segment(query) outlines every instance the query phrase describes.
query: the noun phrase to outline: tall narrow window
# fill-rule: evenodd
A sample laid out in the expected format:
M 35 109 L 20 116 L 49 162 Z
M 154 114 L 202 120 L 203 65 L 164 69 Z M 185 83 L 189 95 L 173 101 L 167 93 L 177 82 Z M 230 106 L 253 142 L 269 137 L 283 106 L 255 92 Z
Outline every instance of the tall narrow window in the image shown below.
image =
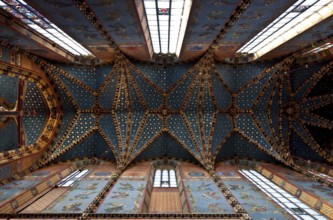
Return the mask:
M 85 170 L 81 171 L 78 170 L 74 172 L 65 178 L 60 182 L 59 181 L 58 186 L 65 187 L 73 186 L 73 184 L 81 179 L 86 176 L 89 172 L 89 170 Z
M 170 187 L 177 187 L 176 177 L 175 172 L 174 170 L 170 170 L 169 172 L 170 178 Z
M 254 184 L 262 191 L 278 204 L 289 213 L 296 219 L 315 220 L 326 220 L 326 218 L 315 211 L 301 201 L 278 186 L 259 173 L 253 170 L 241 170 L 240 173 L 241 173 Z
M 23 0 L 0 0 L 0 8 L 8 12 L 39 33 L 45 37 L 59 45 L 66 50 L 75 55 L 92 56 L 92 54 L 80 44 L 73 39 L 54 24 L 30 6 Z
M 327 18 L 333 14 L 333 0 L 299 0 L 289 8 L 270 24 L 254 37 L 247 43 L 237 51 L 237 53 L 248 54 L 253 54 L 255 60 L 287 41 L 298 35 Z
M 169 172 L 167 170 L 163 170 L 162 174 L 162 178 L 161 187 L 169 187 Z
M 322 51 L 327 50 L 333 47 L 333 41 L 331 42 L 329 42 L 325 44 L 315 48 L 311 50 L 306 52 L 305 54 L 311 54 L 318 53 Z
M 164 54 L 169 53 L 179 55 L 182 45 L 185 33 L 189 15 L 192 4 L 192 0 L 143 0 L 148 23 L 154 53 L 162 53 Z
M 156 170 L 154 180 L 154 187 L 161 187 L 161 170 Z
M 158 169 L 158 170 L 155 171 L 154 183 L 153 186 L 156 187 L 164 187 L 168 188 L 173 187 L 177 187 L 176 175 L 174 170 L 164 170 L 162 171 Z

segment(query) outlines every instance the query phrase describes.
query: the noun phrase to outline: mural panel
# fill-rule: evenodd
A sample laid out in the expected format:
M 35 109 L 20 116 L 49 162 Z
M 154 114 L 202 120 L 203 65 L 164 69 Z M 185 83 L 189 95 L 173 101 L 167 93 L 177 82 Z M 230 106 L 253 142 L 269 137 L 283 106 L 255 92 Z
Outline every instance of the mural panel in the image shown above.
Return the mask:
M 93 200 L 106 184 L 108 180 L 81 180 L 76 187 L 66 192 L 63 196 L 59 198 L 47 208 L 43 210 L 43 213 L 82 213 Z
M 98 207 L 97 213 L 140 213 L 140 208 L 143 201 L 143 197 L 146 186 L 146 180 L 128 179 L 120 179 L 113 188 L 99 208 Z
M 303 191 L 307 192 L 318 198 L 320 198 L 328 203 L 333 206 L 333 189 L 313 180 L 308 177 L 305 176 L 296 172 L 285 168 L 279 167 L 272 165 L 265 165 L 265 169 L 266 167 L 270 170 L 277 174 L 281 177 L 288 180 L 288 182 L 289 182 L 299 188 Z
M 143 206 L 147 181 L 147 176 L 149 172 L 150 168 L 150 162 L 138 164 L 130 168 L 123 172 L 120 178 L 113 187 L 109 193 L 99 207 L 96 212 L 99 213 L 140 213 Z
M 230 172 L 217 172 L 224 178 L 224 182 L 229 189 L 232 193 L 237 199 L 248 213 L 253 219 L 272 219 L 279 220 L 290 219 L 294 219 L 289 215 L 280 207 L 272 200 L 267 196 L 259 189 L 254 185 L 246 180 L 241 178 L 240 177 L 237 172 L 228 171 Z
M 38 184 L 41 181 L 33 180 L 21 180 L 17 181 L 14 181 L 1 187 L 0 188 L 0 204 L 2 204 L 7 201 L 8 201 L 8 199 L 18 195 L 24 191 Z
M 234 213 L 232 208 L 217 187 L 213 181 L 208 179 L 203 179 L 197 178 L 199 179 L 184 180 L 185 189 L 186 189 L 190 207 L 192 213 L 221 213 L 219 214 L 228 213 Z

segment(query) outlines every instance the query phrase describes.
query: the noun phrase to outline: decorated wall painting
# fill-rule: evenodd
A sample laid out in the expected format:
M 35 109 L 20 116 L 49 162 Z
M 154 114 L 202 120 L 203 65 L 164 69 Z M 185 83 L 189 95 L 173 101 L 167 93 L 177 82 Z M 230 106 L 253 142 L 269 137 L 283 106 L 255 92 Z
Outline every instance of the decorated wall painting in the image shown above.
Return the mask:
M 283 209 L 252 183 L 246 179 L 237 171 L 237 167 L 229 164 L 223 164 L 216 167 L 216 173 L 222 178 L 224 183 L 231 192 L 241 204 L 250 216 L 254 219 L 262 220 L 266 219 L 273 220 L 278 220 L 293 219 L 290 215 L 286 213 Z
M 295 185 L 304 191 L 305 191 L 328 202 L 329 204 L 333 206 L 333 189 L 317 182 L 313 181 L 312 181 L 308 179 L 307 181 L 301 180 L 292 180 L 291 183 Z
M 96 213 L 140 213 L 141 204 L 142 204 L 144 196 L 144 192 L 146 188 L 146 180 L 140 179 L 142 180 L 129 178 L 130 179 L 121 179 L 117 181 L 117 182 L 98 209 Z
M 302 190 L 313 195 L 314 196 L 326 201 L 331 205 L 333 206 L 333 189 L 329 187 L 319 183 L 313 180 L 308 177 L 286 168 L 279 167 L 272 165 L 268 165 L 264 167 L 271 171 L 283 178 L 288 180 L 288 182 L 289 182 Z
M 24 191 L 29 189 L 34 186 L 38 184 L 41 181 L 33 180 L 20 180 L 18 181 L 14 181 L 10 183 L 0 187 L 0 204 L 2 204 L 7 201 L 8 201 L 9 198 L 12 198 L 18 195 Z
M 55 201 L 48 207 L 42 213 L 82 213 L 88 206 L 107 183 L 107 180 L 80 180 L 74 188 L 68 191 L 62 196 Z
M 34 172 L 26 176 L 25 177 L 26 180 L 41 180 L 46 179 L 57 173 L 62 172 L 60 171 L 64 170 L 70 166 L 63 164 L 65 165 L 63 165 L 58 164 L 53 166 L 44 168 Z
M 228 213 L 234 213 L 232 208 L 217 187 L 213 181 L 209 179 L 197 178 L 194 179 L 184 180 L 185 189 L 187 193 L 187 196 L 189 201 L 191 213 L 217 213 L 221 214 Z
M 243 179 L 232 179 L 224 180 L 224 182 L 229 189 L 232 193 L 237 199 L 252 218 L 257 220 L 272 219 L 277 220 L 294 219 L 290 215 L 286 214 L 286 212 L 267 196 L 258 188 L 253 184 Z
M 232 171 L 220 171 L 216 173 L 222 178 L 242 178 L 236 173 L 238 172 Z

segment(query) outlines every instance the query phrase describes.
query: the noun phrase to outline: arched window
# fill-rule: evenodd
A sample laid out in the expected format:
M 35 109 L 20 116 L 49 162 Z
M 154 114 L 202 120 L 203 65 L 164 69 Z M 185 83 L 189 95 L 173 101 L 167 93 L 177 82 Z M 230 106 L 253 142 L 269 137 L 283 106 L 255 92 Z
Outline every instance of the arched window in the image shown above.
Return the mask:
M 161 187 L 169 187 L 169 172 L 167 170 L 163 170 L 162 175 Z
M 305 204 L 300 200 L 281 188 L 259 173 L 253 170 L 239 170 L 243 175 L 254 184 L 263 192 L 267 195 L 289 213 L 296 219 L 313 219 L 322 220 L 327 219 L 311 208 Z
M 154 187 L 161 187 L 161 170 L 156 170 L 154 180 Z
M 154 183 L 153 186 L 156 187 L 177 187 L 176 175 L 175 170 L 166 170 L 166 169 L 162 171 L 159 169 L 155 171 Z
M 169 178 L 170 183 L 170 187 L 177 187 L 176 177 L 175 172 L 174 170 L 170 170 L 169 173 L 170 180 Z

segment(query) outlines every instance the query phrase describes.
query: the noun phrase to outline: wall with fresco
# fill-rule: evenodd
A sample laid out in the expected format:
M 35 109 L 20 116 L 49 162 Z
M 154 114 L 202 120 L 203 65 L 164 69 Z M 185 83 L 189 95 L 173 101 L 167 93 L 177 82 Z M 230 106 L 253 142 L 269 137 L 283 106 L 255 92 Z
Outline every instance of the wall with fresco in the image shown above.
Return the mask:
M 89 174 L 72 186 L 68 187 L 61 187 L 51 188 L 47 193 L 42 196 L 37 200 L 32 200 L 29 205 L 25 206 L 21 211 L 21 213 L 82 213 L 93 200 L 102 189 L 111 177 L 112 174 L 116 174 L 118 171 L 114 165 L 110 163 L 103 162 L 102 164 L 85 165 L 81 168 L 90 170 Z M 76 170 L 77 169 L 73 169 L 72 172 Z M 64 178 L 60 178 L 60 180 Z
M 61 197 L 60 197 L 54 201 L 47 207 L 41 212 L 46 213 L 82 213 L 88 206 L 98 194 L 107 183 L 109 178 L 111 178 L 112 172 L 110 168 L 116 173 L 116 169 L 112 166 L 108 165 L 90 165 L 85 168 L 91 171 L 85 178 L 81 179 L 78 183 L 71 187 L 68 187 L 67 191 L 63 193 Z
M 209 213 L 230 214 L 235 213 L 233 209 L 227 201 L 223 194 L 221 192 L 205 170 L 199 167 L 192 164 L 186 163 L 182 163 L 181 167 L 181 171 L 183 176 L 183 180 L 184 186 L 187 196 L 189 207 L 190 213 Z
M 44 191 L 48 188 L 52 187 L 54 183 L 59 180 L 61 176 L 65 176 L 64 177 L 72 171 L 72 166 L 69 164 L 57 164 L 39 170 L 34 172 L 27 175 L 22 179 L 13 181 L 0 187 L 0 213 L 9 213 L 14 211 L 18 211 L 25 207 L 28 201 Z
M 145 193 L 150 172 L 150 168 L 151 166 L 149 162 L 145 162 L 134 166 L 128 169 L 122 174 L 118 180 L 99 207 L 96 212 L 99 213 L 141 213 L 143 206 Z
M 237 199 L 248 213 L 253 219 L 277 219 L 275 220 L 293 219 L 293 217 L 286 213 L 283 209 L 252 183 L 240 174 L 237 170 L 242 168 L 241 167 L 224 164 L 218 164 L 216 167 L 216 173 L 220 176 L 227 187 Z
M 300 198 L 301 197 L 305 195 L 305 193 L 321 201 L 321 203 L 327 203 L 333 210 L 333 189 L 318 182 L 302 174 L 296 172 L 290 169 L 270 164 L 262 164 L 261 166 L 266 169 L 270 171 L 275 175 L 280 177 L 296 187 L 302 191 L 303 192 L 300 194 Z M 309 197 L 309 202 L 311 202 L 310 199 Z
M 144 162 L 132 165 L 121 174 L 115 183 L 103 197 L 99 197 L 104 188 L 113 177 L 121 172 L 110 162 L 95 162 L 95 164 L 81 163 L 77 165 L 66 163 L 49 166 L 27 175 L 21 180 L 14 181 L 0 187 L 0 213 L 14 212 L 27 214 L 34 213 L 56 214 L 61 213 L 84 213 L 97 197 L 102 198 L 93 212 L 100 214 L 133 214 L 148 213 L 154 189 L 152 186 L 154 178 L 153 174 L 157 164 L 150 162 Z M 272 181 L 276 181 L 277 176 L 301 190 L 301 196 L 310 195 L 319 199 L 325 205 L 332 206 L 333 197 L 331 188 L 325 186 L 291 170 L 277 165 L 241 160 L 237 161 L 228 161 L 218 164 L 215 169 L 216 173 L 252 219 L 294 219 L 241 174 L 238 170 L 246 168 L 257 169 L 269 178 L 268 171 L 273 174 Z M 179 193 L 180 203 L 178 207 L 182 208 L 175 213 L 210 214 L 235 214 L 234 210 L 207 171 L 198 165 L 186 162 L 175 162 L 178 189 L 173 189 L 172 193 Z M 89 174 L 70 187 L 54 187 L 56 183 L 79 167 L 89 170 Z M 161 188 L 160 192 L 169 190 Z M 26 200 L 27 195 L 32 195 Z

